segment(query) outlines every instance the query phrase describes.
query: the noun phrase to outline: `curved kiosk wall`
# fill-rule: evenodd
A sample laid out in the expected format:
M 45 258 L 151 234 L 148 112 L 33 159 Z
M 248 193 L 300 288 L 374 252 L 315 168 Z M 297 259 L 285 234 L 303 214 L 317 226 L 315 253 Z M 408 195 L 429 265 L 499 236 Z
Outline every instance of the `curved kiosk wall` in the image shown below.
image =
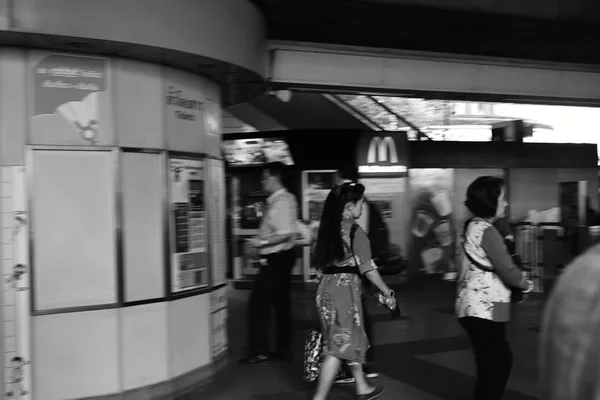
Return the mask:
M 224 167 L 220 152 L 222 86 L 214 80 L 173 67 L 121 57 L 71 53 L 62 51 L 0 47 L 0 157 L 3 279 L 1 347 L 3 372 L 0 398 L 55 400 L 89 398 L 148 399 L 169 398 L 207 381 L 227 358 L 226 322 L 227 314 L 227 290 L 225 274 L 225 222 Z M 219 9 L 247 2 L 235 0 L 182 1 L 212 6 L 189 24 L 200 25 Z M 43 20 L 34 17 L 24 12 L 22 22 L 31 31 L 40 23 L 49 34 L 55 28 L 47 26 L 56 13 Z M 28 6 L 42 13 L 49 2 L 66 10 L 66 0 L 29 1 Z M 155 19 L 163 18 L 159 5 L 168 11 L 170 1 L 147 0 Z M 235 34 L 228 34 L 226 53 L 237 47 Z M 106 1 L 113 14 L 119 12 L 114 1 Z M 135 42 L 135 29 L 129 27 L 131 42 Z M 219 42 L 204 47 L 218 49 Z M 15 383 L 15 372 L 24 378 Z M 163 30 L 174 29 L 167 22 Z M 181 35 L 189 35 L 183 25 Z M 84 31 L 72 35 L 86 36 Z

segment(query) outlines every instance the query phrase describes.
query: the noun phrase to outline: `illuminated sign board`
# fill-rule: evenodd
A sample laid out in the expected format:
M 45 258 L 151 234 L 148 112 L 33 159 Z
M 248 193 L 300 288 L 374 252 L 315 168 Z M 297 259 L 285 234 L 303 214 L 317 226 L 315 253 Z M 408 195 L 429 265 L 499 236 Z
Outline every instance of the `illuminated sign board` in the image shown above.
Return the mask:
M 358 151 L 358 173 L 364 175 L 406 175 L 408 171 L 407 141 L 406 134 L 402 132 L 395 132 L 384 137 L 374 134 L 365 134 L 359 142 Z M 398 141 L 401 147 L 398 147 Z

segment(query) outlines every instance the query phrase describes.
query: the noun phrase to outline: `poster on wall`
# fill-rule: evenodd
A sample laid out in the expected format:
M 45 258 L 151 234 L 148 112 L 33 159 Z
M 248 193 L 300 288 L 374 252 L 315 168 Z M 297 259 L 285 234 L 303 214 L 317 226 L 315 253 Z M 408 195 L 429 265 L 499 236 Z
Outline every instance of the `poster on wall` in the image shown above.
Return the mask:
M 169 162 L 169 173 L 171 189 L 170 207 L 172 232 L 171 239 L 172 251 L 172 292 L 178 292 L 205 287 L 209 286 L 206 234 L 206 212 L 205 199 L 204 162 L 200 160 L 171 158 Z
M 406 192 L 407 180 L 406 178 L 363 178 L 358 181 L 365 186 L 365 194 L 367 197 L 369 202 L 375 204 L 385 220 L 389 220 L 395 217 L 393 209 L 394 198 L 398 195 Z
M 32 111 L 31 140 L 32 144 L 61 144 L 80 145 L 89 144 L 110 145 L 113 141 L 112 120 L 109 87 L 109 61 L 104 58 L 57 54 L 32 53 L 40 58 L 34 59 L 32 66 Z
M 226 272 L 227 266 L 225 249 L 226 245 L 226 236 L 225 232 L 226 224 L 225 185 L 224 166 L 224 161 L 213 159 L 207 159 L 209 186 L 208 196 L 210 217 L 211 267 L 211 277 L 212 285 L 215 286 L 226 283 Z
M 227 287 L 223 287 L 212 292 L 210 296 L 211 330 L 212 328 L 212 356 L 214 360 L 228 350 L 227 332 L 228 304 L 228 296 Z
M 368 201 L 369 207 L 363 207 L 363 212 L 358 222 L 368 233 L 373 220 L 372 212 L 378 212 L 380 215 L 387 230 L 389 243 L 381 243 L 377 248 L 385 248 L 390 257 L 403 257 L 406 246 L 406 231 L 405 229 L 407 218 L 406 212 L 408 200 L 407 189 L 407 177 L 372 177 L 370 178 L 362 178 L 358 181 L 365 186 L 365 195 Z
M 455 261 L 456 257 L 454 211 L 453 207 L 454 169 L 411 169 L 409 177 L 409 183 L 411 195 L 411 218 L 408 255 L 412 275 L 443 275 L 447 273 L 456 271 Z
M 303 219 L 308 222 L 309 226 L 313 231 L 315 237 L 317 236 L 322 212 L 325 200 L 332 188 L 333 188 L 336 170 L 322 170 L 320 171 L 304 171 L 302 179 L 303 185 Z M 314 252 L 316 244 L 316 239 L 311 246 L 305 248 L 304 260 L 304 271 L 305 279 L 316 275 L 316 270 L 314 266 Z

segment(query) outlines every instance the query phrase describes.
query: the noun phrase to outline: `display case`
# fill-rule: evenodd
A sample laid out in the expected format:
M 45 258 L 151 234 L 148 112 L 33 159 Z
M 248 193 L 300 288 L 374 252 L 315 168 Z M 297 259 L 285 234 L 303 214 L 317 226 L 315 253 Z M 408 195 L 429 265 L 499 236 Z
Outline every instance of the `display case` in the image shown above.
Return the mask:
M 302 171 L 302 216 L 304 221 L 308 223 L 314 234 L 314 237 L 317 237 L 323 207 L 327 196 L 333 187 L 337 169 L 325 170 Z M 303 274 L 305 282 L 316 279 L 316 270 L 314 266 L 314 253 L 316 241 L 311 246 L 303 247 Z

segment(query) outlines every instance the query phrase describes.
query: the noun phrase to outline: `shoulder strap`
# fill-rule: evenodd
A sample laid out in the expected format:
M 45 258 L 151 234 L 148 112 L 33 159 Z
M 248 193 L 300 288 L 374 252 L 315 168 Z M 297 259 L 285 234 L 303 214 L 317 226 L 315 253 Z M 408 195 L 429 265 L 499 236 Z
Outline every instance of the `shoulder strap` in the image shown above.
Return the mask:
M 359 225 L 355 223 L 351 226 L 350 235 L 349 233 L 350 243 L 350 247 L 352 254 L 353 257 L 356 264 L 357 269 L 359 264 L 355 255 L 354 250 L 353 242 L 355 237 L 355 235 Z
M 358 223 L 357 225 L 356 223 L 351 226 L 350 235 L 349 233 L 351 247 L 353 248 L 353 242 L 356 232 L 358 228 Z
M 473 258 L 468 252 L 464 244 L 464 240 L 466 240 L 466 237 L 467 229 L 469 225 L 472 221 L 472 219 L 470 219 L 465 222 L 463 232 L 463 241 L 462 245 L 463 249 L 463 252 L 469 260 L 471 264 L 472 264 L 476 267 L 486 272 L 493 272 L 496 271 L 492 268 L 485 266 L 484 266 Z

